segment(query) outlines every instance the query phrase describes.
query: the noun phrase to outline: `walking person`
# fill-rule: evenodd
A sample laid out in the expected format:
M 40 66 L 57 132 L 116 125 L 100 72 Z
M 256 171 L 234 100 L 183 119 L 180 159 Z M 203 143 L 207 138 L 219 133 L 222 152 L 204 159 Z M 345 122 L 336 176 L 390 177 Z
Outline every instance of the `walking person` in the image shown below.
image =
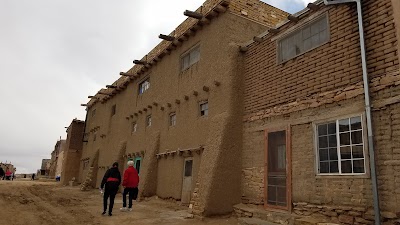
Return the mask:
M 132 211 L 132 200 L 137 198 L 138 192 L 138 188 L 139 178 L 137 170 L 134 167 L 134 162 L 132 161 L 128 161 L 127 166 L 128 164 L 128 168 L 124 171 L 122 186 L 124 187 L 123 196 L 123 208 L 119 209 L 122 211 Z M 126 197 L 129 193 L 129 204 L 128 208 L 126 208 L 127 204 L 126 203 Z
M 3 179 L 4 180 L 5 173 L 2 167 L 0 167 L 0 179 Z
M 31 180 L 35 180 L 35 174 L 33 173 L 31 177 Z
M 108 215 L 112 217 L 112 211 L 114 203 L 114 200 L 119 188 L 119 186 L 121 182 L 121 177 L 120 173 L 118 169 L 118 164 L 117 162 L 113 163 L 112 168 L 108 169 L 105 174 L 102 181 L 101 186 L 102 191 L 104 187 L 103 206 L 103 210 L 104 208 L 102 215 L 105 215 L 107 210 L 108 198 L 110 198 L 110 202 L 108 211 Z

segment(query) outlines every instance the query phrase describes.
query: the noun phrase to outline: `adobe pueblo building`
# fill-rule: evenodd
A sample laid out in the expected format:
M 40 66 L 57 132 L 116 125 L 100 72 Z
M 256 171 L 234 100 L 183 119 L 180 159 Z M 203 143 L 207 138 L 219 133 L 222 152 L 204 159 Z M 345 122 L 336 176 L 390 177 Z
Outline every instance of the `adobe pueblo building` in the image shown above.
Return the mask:
M 400 2 L 396 0 L 364 0 L 361 7 L 360 1 L 317 1 L 308 5 L 304 10 L 292 15 L 259 1 L 209 1 L 197 10 L 184 12 L 189 18 L 168 35 L 159 35 L 163 41 L 144 57 L 133 61 L 136 65 L 126 72 L 120 72 L 121 78 L 95 94 L 87 104 L 87 117 L 84 123 L 80 122 L 75 137 L 81 140 L 81 150 L 71 151 L 72 159 L 65 155 L 64 171 L 71 175 L 63 182 L 68 182 L 74 176 L 84 189 L 98 186 L 105 171 L 116 160 L 123 166 L 127 160 L 134 160 L 141 177 L 139 189 L 142 197 L 157 195 L 163 198 L 172 198 L 187 204 L 194 214 L 206 216 L 225 214 L 235 211 L 240 217 L 258 217 L 280 224 L 317 224 L 309 221 L 309 215 L 318 222 L 330 222 L 348 224 L 379 224 L 380 220 L 391 223 L 398 219 L 400 212 L 400 160 L 400 128 L 399 103 L 400 99 L 399 48 L 400 26 Z
M 121 73 L 122 77 L 93 96 L 87 104 L 87 116 L 85 128 L 85 139 L 81 156 L 80 171 L 76 177 L 84 186 L 99 186 L 106 169 L 115 161 L 119 161 L 121 165 L 125 165 L 128 158 L 133 159 L 140 173 L 141 180 L 139 188 L 141 196 L 157 196 L 176 199 L 189 206 L 191 200 L 194 210 L 204 215 L 225 214 L 233 211 L 233 205 L 240 202 L 240 188 L 243 103 L 243 86 L 242 55 L 238 50 L 238 46 L 255 35 L 274 26 L 287 17 L 288 13 L 257 0 L 247 1 L 213 1 L 206 1 L 197 11 L 185 11 L 189 18 L 181 24 L 169 35 L 159 35 L 163 41 L 144 57 L 134 61 L 136 65 L 126 72 Z

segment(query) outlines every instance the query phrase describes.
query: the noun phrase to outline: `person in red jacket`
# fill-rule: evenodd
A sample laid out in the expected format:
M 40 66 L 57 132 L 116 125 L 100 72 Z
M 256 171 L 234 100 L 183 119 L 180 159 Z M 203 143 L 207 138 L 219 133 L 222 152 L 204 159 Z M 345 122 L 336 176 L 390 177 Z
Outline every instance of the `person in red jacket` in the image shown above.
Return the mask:
M 124 171 L 122 186 L 124 187 L 123 196 L 123 208 L 119 209 L 122 211 L 132 211 L 132 200 L 134 199 L 136 200 L 138 194 L 138 190 L 139 178 L 137 170 L 134 167 L 134 162 L 132 161 L 128 161 L 127 166 L 128 164 L 128 168 Z M 129 206 L 130 207 L 126 208 L 126 195 L 129 194 Z

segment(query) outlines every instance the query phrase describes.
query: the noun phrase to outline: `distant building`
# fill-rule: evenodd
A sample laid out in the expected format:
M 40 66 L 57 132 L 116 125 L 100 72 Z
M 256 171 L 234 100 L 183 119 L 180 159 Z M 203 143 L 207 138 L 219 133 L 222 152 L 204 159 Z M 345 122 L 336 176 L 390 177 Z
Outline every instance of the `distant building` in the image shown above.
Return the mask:
M 52 153 L 51 152 L 50 168 L 49 177 L 52 178 L 62 174 L 62 168 L 64 160 L 64 151 L 66 143 L 66 140 L 58 140 L 56 144 Z
M 40 171 L 40 175 L 45 176 L 49 176 L 50 168 L 50 160 L 52 159 L 42 159 L 42 163 Z

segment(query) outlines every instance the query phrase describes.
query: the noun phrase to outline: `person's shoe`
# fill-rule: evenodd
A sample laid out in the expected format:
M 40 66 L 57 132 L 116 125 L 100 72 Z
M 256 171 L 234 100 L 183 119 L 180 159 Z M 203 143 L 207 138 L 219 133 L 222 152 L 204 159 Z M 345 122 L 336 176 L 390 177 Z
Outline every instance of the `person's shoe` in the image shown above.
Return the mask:
M 120 207 L 120 211 L 125 212 L 127 211 L 127 208 L 126 207 L 122 207 L 121 209 Z
M 132 210 L 132 208 L 128 208 L 128 211 L 131 212 Z
M 104 215 L 106 214 L 106 211 L 105 211 L 101 214 Z
M 112 216 L 112 213 L 110 212 L 107 214 L 110 216 Z

